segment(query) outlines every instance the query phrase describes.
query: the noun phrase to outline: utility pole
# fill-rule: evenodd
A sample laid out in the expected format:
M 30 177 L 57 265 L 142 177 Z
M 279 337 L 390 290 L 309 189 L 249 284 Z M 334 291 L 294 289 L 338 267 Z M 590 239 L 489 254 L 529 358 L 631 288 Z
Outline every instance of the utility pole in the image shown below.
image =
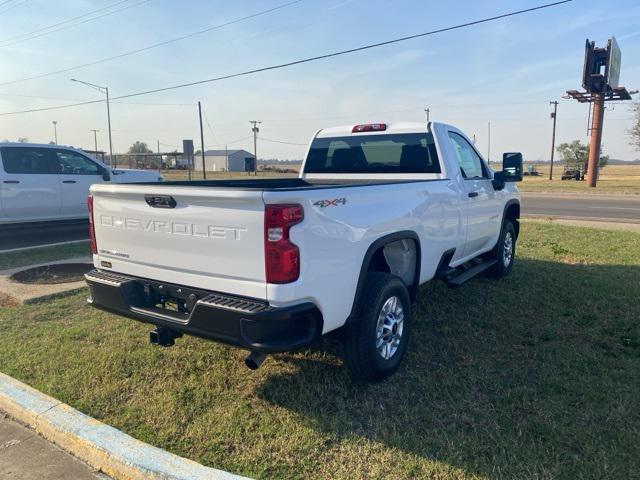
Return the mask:
M 160 153 L 160 143 L 158 139 L 157 141 L 157 149 L 159 160 L 158 167 L 158 171 L 159 175 L 161 173 L 162 165 L 162 156 Z
M 430 119 L 430 107 L 425 108 L 424 110 L 426 114 L 427 123 L 429 123 Z
M 56 145 L 58 144 L 57 131 L 57 124 L 58 122 L 54 120 L 52 123 L 54 127 L 54 141 Z
M 258 160 L 257 151 L 257 135 L 259 131 L 259 127 L 257 125 L 261 124 L 263 122 L 259 121 L 251 121 L 249 122 L 253 125 L 252 130 L 254 138 L 254 174 L 258 175 L 257 174 L 257 164 Z
M 92 131 L 94 134 L 94 150 L 96 153 L 96 157 L 97 155 L 97 132 L 100 130 L 94 129 L 89 130 Z
M 229 172 L 229 168 L 228 151 L 228 146 L 229 145 L 225 144 L 225 164 L 227 172 Z
M 488 145 L 487 158 L 487 162 L 490 163 L 490 156 L 491 138 L 491 129 L 490 127 L 491 125 L 489 120 L 488 125 Z
M 473 134 L 473 143 L 475 146 L 476 142 L 476 134 Z
M 553 173 L 554 157 L 555 145 L 556 129 L 557 113 L 558 101 L 551 101 L 550 104 L 554 106 L 554 112 L 551 113 L 551 118 L 553 118 L 553 123 L 552 144 L 551 148 L 550 167 L 549 180 L 553 180 Z
M 203 179 L 207 180 L 206 179 L 206 170 L 205 161 L 204 142 L 203 131 L 202 114 L 201 103 L 202 102 L 198 101 L 199 121 L 200 128 L 201 146 L 202 169 L 203 173 Z

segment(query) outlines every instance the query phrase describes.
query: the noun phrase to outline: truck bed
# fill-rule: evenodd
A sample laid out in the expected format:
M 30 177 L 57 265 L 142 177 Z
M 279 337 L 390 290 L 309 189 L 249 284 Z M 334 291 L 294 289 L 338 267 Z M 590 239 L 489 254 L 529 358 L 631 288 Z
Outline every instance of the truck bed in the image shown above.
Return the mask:
M 377 185 L 386 184 L 415 182 L 424 180 L 375 180 L 349 179 L 321 180 L 311 181 L 298 178 L 266 178 L 253 180 L 245 179 L 211 180 L 195 180 L 165 181 L 161 183 L 135 183 L 139 185 L 201 187 L 230 188 L 242 190 L 266 190 L 271 191 L 316 189 L 355 186 Z

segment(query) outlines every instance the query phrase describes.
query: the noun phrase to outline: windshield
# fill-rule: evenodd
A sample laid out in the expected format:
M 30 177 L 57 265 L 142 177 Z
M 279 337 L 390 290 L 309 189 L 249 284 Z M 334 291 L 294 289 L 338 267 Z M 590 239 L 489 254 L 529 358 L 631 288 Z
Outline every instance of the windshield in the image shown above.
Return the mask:
M 323 138 L 316 138 L 312 143 L 305 165 L 305 173 L 441 173 L 432 133 L 424 133 L 369 135 L 355 135 L 343 137 Z

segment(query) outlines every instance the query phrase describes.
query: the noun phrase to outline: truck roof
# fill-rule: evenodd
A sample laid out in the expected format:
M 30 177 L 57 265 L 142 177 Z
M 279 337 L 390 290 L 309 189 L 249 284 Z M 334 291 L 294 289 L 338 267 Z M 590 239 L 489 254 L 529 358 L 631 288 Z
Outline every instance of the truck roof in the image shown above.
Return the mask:
M 0 142 L 0 147 L 28 147 L 49 148 L 64 149 L 83 152 L 78 148 L 70 146 L 55 144 L 40 144 L 36 143 L 16 142 Z
M 326 128 L 319 131 L 316 135 L 317 138 L 334 137 L 338 137 L 354 135 L 361 135 L 365 134 L 370 135 L 380 135 L 406 133 L 422 133 L 427 131 L 428 124 L 425 122 L 379 122 L 376 124 L 385 124 L 387 128 L 383 131 L 370 131 L 357 133 L 353 133 L 353 128 L 358 124 L 353 124 Z M 432 127 L 435 123 L 431 122 Z M 365 125 L 373 124 L 371 122 Z

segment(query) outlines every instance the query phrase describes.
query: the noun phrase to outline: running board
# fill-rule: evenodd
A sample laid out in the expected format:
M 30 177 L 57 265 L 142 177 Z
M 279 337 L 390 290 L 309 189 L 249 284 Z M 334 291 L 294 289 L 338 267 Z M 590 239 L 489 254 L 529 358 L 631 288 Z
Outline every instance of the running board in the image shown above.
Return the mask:
M 472 265 L 467 268 L 460 267 L 449 269 L 441 278 L 447 283 L 449 287 L 456 288 L 488 269 L 497 263 L 497 260 L 493 259 L 492 260 L 476 261 L 471 261 Z

